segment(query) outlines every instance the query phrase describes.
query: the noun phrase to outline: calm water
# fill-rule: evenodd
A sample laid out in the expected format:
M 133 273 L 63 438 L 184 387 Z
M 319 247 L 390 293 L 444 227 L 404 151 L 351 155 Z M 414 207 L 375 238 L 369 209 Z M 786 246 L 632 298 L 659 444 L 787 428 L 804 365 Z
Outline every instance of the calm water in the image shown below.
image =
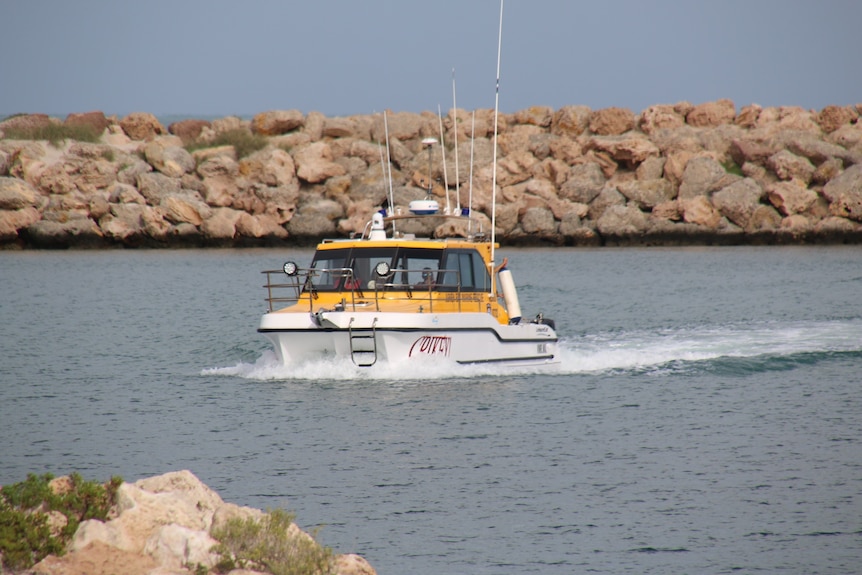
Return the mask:
M 261 269 L 278 268 L 289 253 L 280 250 L 51 252 L 0 253 L 0 484 L 21 481 L 28 472 L 65 474 L 75 470 L 94 480 L 119 475 L 130 481 L 172 470 L 189 469 L 229 501 L 262 508 L 283 507 L 296 512 L 302 527 L 323 526 L 319 540 L 340 552 L 363 553 L 382 575 L 636 573 L 856 573 L 862 559 L 862 248 L 772 248 L 507 250 L 526 316 L 541 311 L 558 321 L 564 360 L 557 374 L 443 367 L 357 369 L 346 363 L 279 368 L 255 326 L 264 308 Z M 306 264 L 311 252 L 301 251 L 298 260 Z

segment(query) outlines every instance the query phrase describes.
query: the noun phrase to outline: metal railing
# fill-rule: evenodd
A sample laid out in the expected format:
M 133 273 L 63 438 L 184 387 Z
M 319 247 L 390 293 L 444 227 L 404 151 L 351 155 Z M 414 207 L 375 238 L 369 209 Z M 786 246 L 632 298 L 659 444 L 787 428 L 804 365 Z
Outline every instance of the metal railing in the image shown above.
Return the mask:
M 372 297 L 376 311 L 380 311 L 380 301 L 402 301 L 422 305 L 427 302 L 428 308 L 421 311 L 433 312 L 435 302 L 457 303 L 457 311 L 462 312 L 467 304 L 475 304 L 478 310 L 484 310 L 484 300 L 479 292 L 474 291 L 462 292 L 460 270 L 436 269 L 431 272 L 440 277 L 456 279 L 455 283 L 437 284 L 433 282 L 423 285 L 391 281 L 397 277 L 412 277 L 428 270 L 393 268 L 387 276 L 374 279 L 361 286 L 352 268 L 300 268 L 295 275 L 289 276 L 282 270 L 264 270 L 268 280 L 263 287 L 267 290 L 266 300 L 270 313 L 278 308 L 294 305 L 302 301 L 308 301 L 309 312 L 314 313 L 314 304 L 321 294 L 343 294 L 341 301 L 336 303 L 336 308 L 356 310 L 366 305 Z M 333 281 L 324 285 L 316 283 L 317 279 L 328 275 Z

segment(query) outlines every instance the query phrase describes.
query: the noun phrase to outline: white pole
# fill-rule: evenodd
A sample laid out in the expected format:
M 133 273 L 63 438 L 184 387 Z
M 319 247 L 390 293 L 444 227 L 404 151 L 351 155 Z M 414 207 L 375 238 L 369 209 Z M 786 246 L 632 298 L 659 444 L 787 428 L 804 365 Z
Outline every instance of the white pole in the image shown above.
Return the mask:
M 394 196 L 393 189 L 391 167 L 391 156 L 388 132 L 388 121 L 386 112 L 384 109 L 384 121 L 387 156 L 387 162 L 389 177 L 389 198 L 390 196 L 389 204 L 393 214 L 395 214 Z M 395 221 L 392 220 L 393 227 L 392 232 L 393 237 L 395 237 Z
M 455 70 L 453 67 L 452 74 L 453 96 L 453 115 L 454 137 L 455 160 L 456 194 L 456 203 L 457 215 L 460 215 L 461 211 L 459 183 L 460 177 L 459 172 L 458 149 L 458 141 L 457 136 L 458 132 L 457 111 L 455 80 Z
M 468 232 L 472 234 L 472 206 L 473 184 L 474 147 L 475 135 L 475 109 L 472 114 L 471 142 L 470 163 L 469 188 L 468 211 L 469 209 Z
M 500 79 L 500 69 L 503 15 L 503 0 L 500 1 L 500 17 L 498 39 L 497 68 L 495 95 L 493 154 L 492 198 L 492 215 L 491 238 L 491 264 L 492 286 L 494 286 L 495 248 L 496 224 L 496 182 L 497 160 L 497 141 Z
M 444 134 L 442 120 L 442 112 L 440 104 L 438 104 L 438 117 L 440 133 L 441 152 L 443 165 L 444 187 L 446 194 L 446 214 L 450 214 L 450 206 L 448 182 L 446 163 Z

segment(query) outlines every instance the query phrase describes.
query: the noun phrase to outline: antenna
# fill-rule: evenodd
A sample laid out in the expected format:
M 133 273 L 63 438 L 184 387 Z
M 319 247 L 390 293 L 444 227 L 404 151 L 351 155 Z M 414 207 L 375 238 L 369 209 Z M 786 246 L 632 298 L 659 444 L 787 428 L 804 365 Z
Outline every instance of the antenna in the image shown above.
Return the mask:
M 458 156 L 458 140 L 457 136 L 458 132 L 457 111 L 455 80 L 455 70 L 453 67 L 452 72 L 453 102 L 453 116 L 454 138 L 455 160 L 455 174 L 456 196 L 456 203 L 457 215 L 461 215 L 461 209 L 459 185 L 460 178 Z
M 492 213 L 491 236 L 491 266 L 492 286 L 496 285 L 493 279 L 494 275 L 496 223 L 496 182 L 497 160 L 497 148 L 498 126 L 500 74 L 503 14 L 503 0 L 500 0 L 500 17 L 498 38 L 497 67 L 495 95 L 494 124 L 493 166 L 492 187 Z
M 387 162 L 389 177 L 389 205 L 391 210 L 395 211 L 393 189 L 391 167 L 391 157 L 388 130 L 388 123 L 386 110 L 384 110 L 384 122 L 387 156 Z M 392 234 L 395 238 L 395 223 L 393 219 L 393 225 Z
M 474 148 L 475 136 L 475 109 L 472 114 L 471 142 L 470 153 L 470 165 L 469 182 L 468 217 L 469 215 L 468 224 L 468 232 L 472 234 L 472 207 L 473 185 Z
M 445 147 L 441 107 L 438 103 L 438 117 L 440 133 L 440 139 L 443 168 L 444 188 L 446 192 L 446 214 L 450 214 L 451 212 L 449 196 L 448 180 L 447 173 L 445 153 Z

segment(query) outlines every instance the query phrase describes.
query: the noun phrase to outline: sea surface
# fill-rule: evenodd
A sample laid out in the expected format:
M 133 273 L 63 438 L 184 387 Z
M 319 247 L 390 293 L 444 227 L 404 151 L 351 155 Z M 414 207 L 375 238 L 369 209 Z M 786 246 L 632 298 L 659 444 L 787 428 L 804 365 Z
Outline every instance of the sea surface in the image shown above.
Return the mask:
M 526 317 L 540 312 L 556 321 L 561 339 L 561 364 L 555 372 L 438 365 L 357 368 L 345 361 L 280 367 L 256 326 L 265 308 L 262 269 L 278 269 L 286 258 L 308 263 L 309 250 L 26 251 L 0 253 L 0 485 L 20 481 L 29 473 L 80 474 L 101 481 L 118 474 L 128 481 L 187 468 L 228 501 L 256 507 L 289 509 L 303 528 L 321 527 L 317 538 L 337 551 L 363 554 L 381 575 L 636 573 L 671 574 L 754 573 L 859 574 L 862 563 L 862 248 L 834 246 L 612 249 L 506 249 Z

